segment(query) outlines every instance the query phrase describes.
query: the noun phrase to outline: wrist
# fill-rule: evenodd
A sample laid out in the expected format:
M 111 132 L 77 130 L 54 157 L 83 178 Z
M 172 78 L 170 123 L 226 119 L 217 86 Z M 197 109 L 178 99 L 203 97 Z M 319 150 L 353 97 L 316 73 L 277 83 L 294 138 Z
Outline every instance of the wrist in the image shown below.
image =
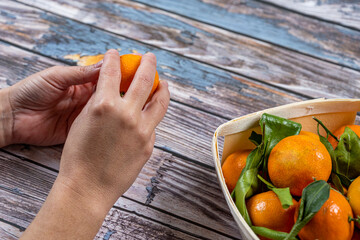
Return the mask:
M 96 221 L 101 221 L 101 223 L 112 206 L 104 203 L 96 192 L 95 190 L 80 186 L 74 182 L 70 179 L 61 175 L 61 172 L 56 180 L 52 189 L 52 191 L 56 197 L 61 199 L 68 204 L 70 204 L 73 208 L 78 210 L 87 215 L 92 217 Z
M 84 194 L 82 190 L 75 187 L 66 179 L 58 176 L 44 204 L 34 220 L 30 225 L 22 236 L 22 239 L 93 239 L 101 226 L 106 215 L 109 209 L 92 197 Z
M 0 91 L 0 147 L 3 147 L 12 144 L 13 130 L 13 113 L 9 98 L 10 90 L 11 87 L 9 87 L 1 90 Z

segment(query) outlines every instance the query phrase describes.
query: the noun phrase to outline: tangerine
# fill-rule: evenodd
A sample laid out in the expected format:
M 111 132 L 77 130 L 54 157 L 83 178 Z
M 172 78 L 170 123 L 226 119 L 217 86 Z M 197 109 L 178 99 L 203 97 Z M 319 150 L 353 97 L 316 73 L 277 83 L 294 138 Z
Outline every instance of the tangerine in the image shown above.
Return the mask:
M 316 134 L 311 132 L 305 131 L 300 131 L 299 135 L 308 136 L 314 138 L 315 140 L 319 140 L 319 136 Z
M 301 196 L 303 189 L 315 179 L 318 180 L 328 180 L 331 173 L 332 163 L 330 155 L 324 145 L 320 141 L 308 136 L 300 135 L 293 135 L 295 136 L 290 136 L 283 139 L 272 149 L 268 161 L 268 171 L 270 179 L 275 186 L 281 188 L 289 187 L 292 195 Z
M 336 191 L 331 189 L 330 192 L 329 198 L 323 205 L 320 209 L 314 216 L 300 231 L 298 235 L 301 240 L 311 240 L 315 239 L 320 240 L 351 240 L 354 230 L 354 223 L 349 221 L 349 217 L 353 217 L 352 210 L 350 205 L 344 196 L 340 193 Z M 296 208 L 295 217 L 295 223 L 298 216 L 299 207 L 300 203 Z
M 120 55 L 121 78 L 120 91 L 123 95 L 124 94 L 126 93 L 131 83 L 140 64 L 142 56 L 140 55 L 130 54 Z M 100 55 L 88 56 L 84 56 L 79 59 L 78 64 L 78 65 L 82 66 L 86 66 L 94 64 L 100 61 L 104 58 L 104 54 L 98 54 Z M 148 101 L 151 97 L 157 88 L 159 83 L 159 76 L 157 71 L 156 70 L 154 82 L 150 93 Z
M 278 231 L 286 232 L 290 232 L 294 224 L 294 216 L 297 204 L 297 203 L 293 198 L 293 205 L 286 209 L 283 208 L 279 199 L 277 195 L 272 191 L 268 191 L 253 196 L 246 202 L 248 212 L 252 223 L 255 226 L 259 226 L 264 227 Z M 261 240 L 267 239 L 267 238 L 260 236 Z
M 334 135 L 339 139 L 344 132 L 346 127 L 348 127 L 353 130 L 356 134 L 356 135 L 360 137 L 360 126 L 358 125 L 344 125 L 333 132 Z M 338 143 L 332 136 L 329 136 L 328 139 L 329 143 L 330 142 L 334 149 L 337 147 Z
M 349 200 L 349 203 L 353 211 L 355 219 L 356 218 L 360 218 L 360 177 L 359 175 L 350 185 L 348 191 L 347 196 Z M 356 226 L 360 229 L 360 224 L 356 222 Z
M 121 79 L 120 92 L 126 93 L 131 83 L 140 64 L 142 56 L 138 55 L 130 54 L 120 55 L 121 69 Z M 154 93 L 158 86 L 159 82 L 159 76 L 157 71 L 156 70 L 154 82 L 149 96 L 150 96 Z
M 226 184 L 230 193 L 233 191 L 236 185 L 242 171 L 246 165 L 246 160 L 248 156 L 252 150 L 241 150 L 233 153 L 228 156 L 225 160 L 223 166 L 222 164 L 222 169 L 225 181 Z

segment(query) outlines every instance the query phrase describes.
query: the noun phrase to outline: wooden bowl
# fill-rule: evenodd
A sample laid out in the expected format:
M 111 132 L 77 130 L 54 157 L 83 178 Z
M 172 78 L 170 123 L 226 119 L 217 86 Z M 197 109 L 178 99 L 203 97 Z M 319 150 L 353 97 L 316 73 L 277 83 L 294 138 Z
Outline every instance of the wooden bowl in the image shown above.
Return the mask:
M 289 119 L 302 124 L 302 130 L 317 133 L 317 124 L 312 118 L 313 115 L 320 120 L 328 127 L 331 132 L 343 125 L 350 124 L 354 124 L 357 112 L 360 111 L 360 99 L 314 99 L 316 100 L 304 101 L 264 110 L 234 119 L 227 122 L 218 127 L 214 134 L 212 142 L 212 150 L 216 171 L 221 188 L 231 212 L 236 222 L 240 229 L 240 233 L 243 239 L 259 239 L 247 224 L 241 215 L 231 197 L 230 193 L 227 188 L 221 168 L 222 162 L 230 154 L 238 150 L 251 149 L 255 148 L 254 144 L 249 141 L 248 139 L 252 131 L 256 131 L 257 133 L 261 133 L 259 123 L 260 118 L 263 113 L 267 113 Z M 219 149 L 218 140 L 219 137 L 224 137 L 224 145 L 223 149 Z M 322 136 L 326 134 L 320 126 Z M 223 153 L 220 159 L 220 152 Z

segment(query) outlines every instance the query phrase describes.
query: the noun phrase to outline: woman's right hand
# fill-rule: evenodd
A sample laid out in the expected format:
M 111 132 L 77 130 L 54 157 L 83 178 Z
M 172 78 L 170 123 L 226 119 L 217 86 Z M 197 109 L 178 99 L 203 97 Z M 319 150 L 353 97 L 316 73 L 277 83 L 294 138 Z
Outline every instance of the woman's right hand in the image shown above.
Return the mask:
M 120 196 L 129 188 L 152 153 L 155 139 L 155 128 L 165 115 L 170 99 L 167 83 L 162 81 L 150 102 L 146 102 L 153 84 L 156 68 L 156 57 L 150 53 L 143 55 L 141 62 L 130 88 L 122 98 L 119 91 L 121 78 L 119 53 L 114 50 L 109 50 L 105 55 L 95 90 L 91 97 L 73 123 L 68 134 L 61 159 L 59 174 L 47 199 L 35 219 L 22 236 L 25 239 L 90 239 L 94 237 L 101 225 L 106 214 Z
M 95 92 L 90 99 L 71 127 L 64 148 L 60 167 L 59 180 L 73 188 L 100 199 L 109 209 L 119 197 L 129 188 L 152 153 L 155 139 L 155 128 L 165 115 L 169 102 L 170 96 L 166 82 L 162 81 L 159 86 L 151 101 L 145 105 L 154 81 L 156 69 L 156 58 L 154 54 L 150 53 L 143 55 L 140 66 L 128 91 L 122 98 L 119 93 L 119 89 L 121 77 L 119 56 L 117 51 L 111 50 L 106 53 Z

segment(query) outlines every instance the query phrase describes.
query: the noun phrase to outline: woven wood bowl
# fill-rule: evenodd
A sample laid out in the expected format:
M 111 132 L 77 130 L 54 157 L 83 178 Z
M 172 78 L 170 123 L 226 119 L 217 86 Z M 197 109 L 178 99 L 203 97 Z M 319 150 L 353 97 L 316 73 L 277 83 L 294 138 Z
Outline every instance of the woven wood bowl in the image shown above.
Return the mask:
M 263 113 L 267 113 L 289 119 L 302 124 L 302 130 L 317 133 L 317 123 L 311 118 L 314 116 L 321 120 L 331 132 L 343 125 L 350 124 L 354 124 L 357 112 L 360 111 L 360 99 L 317 99 L 315 100 L 305 101 L 268 109 L 237 118 L 225 123 L 218 127 L 214 134 L 212 142 L 212 148 L 213 158 L 219 182 L 227 203 L 234 218 L 240 230 L 240 233 L 243 239 L 259 239 L 247 224 L 239 212 L 227 188 L 221 168 L 222 162 L 229 155 L 233 152 L 255 147 L 248 139 L 253 130 L 260 134 L 259 119 Z M 219 149 L 218 140 L 219 137 L 224 137 L 223 149 Z M 324 137 L 325 133 L 321 128 L 322 133 Z

